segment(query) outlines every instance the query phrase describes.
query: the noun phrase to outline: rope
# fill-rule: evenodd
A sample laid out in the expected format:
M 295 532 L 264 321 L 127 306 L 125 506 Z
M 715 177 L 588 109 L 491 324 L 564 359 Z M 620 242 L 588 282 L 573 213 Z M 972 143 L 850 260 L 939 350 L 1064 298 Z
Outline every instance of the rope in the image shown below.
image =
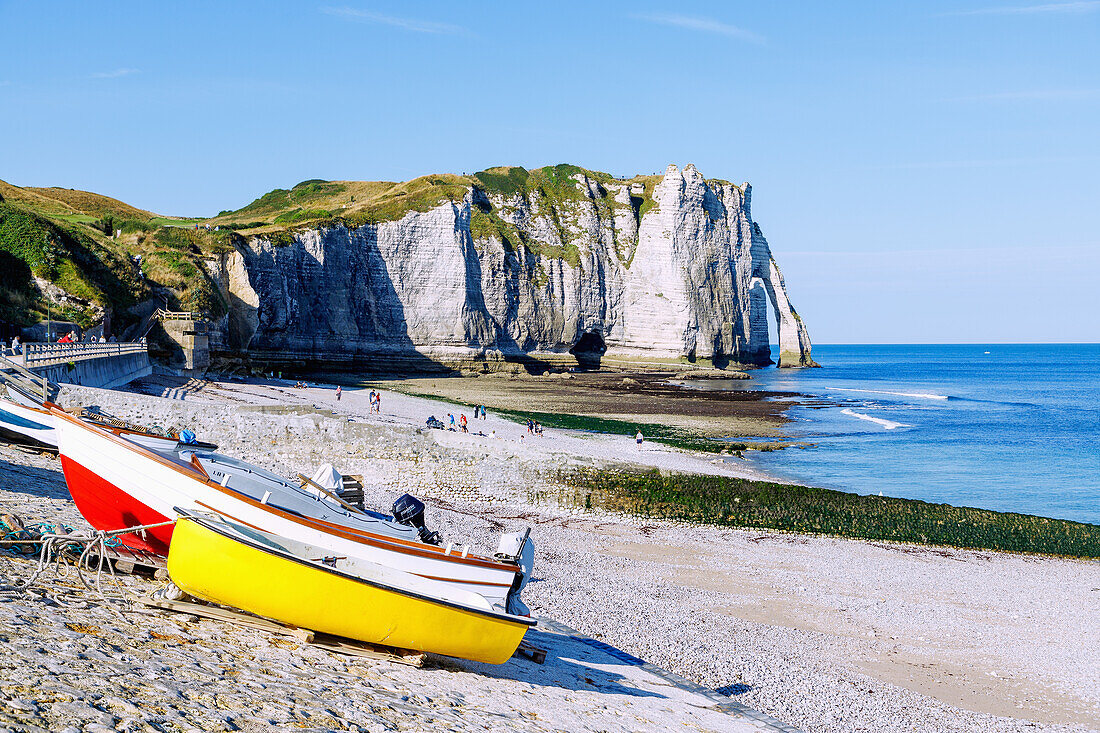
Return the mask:
M 89 534 L 79 534 L 64 526 L 56 527 L 46 524 L 39 525 L 56 530 L 64 527 L 65 531 L 55 531 L 43 534 L 36 540 L 21 540 L 20 543 L 40 543 L 41 547 L 35 568 L 27 578 L 14 584 L 0 584 L 0 596 L 27 597 L 50 601 L 66 607 L 87 608 L 88 599 L 78 598 L 71 600 L 59 596 L 49 597 L 45 591 L 34 591 L 33 587 L 48 570 L 52 569 L 56 577 L 62 579 L 68 578 L 69 569 L 75 567 L 77 577 L 85 589 L 95 594 L 99 601 L 123 621 L 127 621 L 115 604 L 120 601 L 126 609 L 130 607 L 130 601 L 111 564 L 107 559 L 107 548 L 119 544 L 117 536 L 175 524 L 173 520 L 137 526 L 111 531 L 96 530 Z M 118 595 L 108 596 L 101 585 L 105 568 L 118 591 Z M 98 558 L 94 577 L 90 580 L 84 573 L 92 570 L 91 557 L 94 553 Z M 82 549 L 74 567 L 64 560 L 78 549 Z

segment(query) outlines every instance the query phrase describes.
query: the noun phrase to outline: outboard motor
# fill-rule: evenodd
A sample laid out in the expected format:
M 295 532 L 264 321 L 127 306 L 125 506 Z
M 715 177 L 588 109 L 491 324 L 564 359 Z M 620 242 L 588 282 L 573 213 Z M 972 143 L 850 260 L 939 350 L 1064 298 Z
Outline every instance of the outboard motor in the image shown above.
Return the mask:
M 516 575 L 507 596 L 506 611 L 511 614 L 521 616 L 530 616 L 530 611 L 519 596 L 530 578 L 534 565 L 534 556 L 535 552 L 534 541 L 530 539 L 530 527 L 524 533 L 515 533 L 502 536 L 495 558 L 516 562 L 519 567 L 519 571 Z
M 440 545 L 443 537 L 437 532 L 428 530 L 424 521 L 425 506 L 423 502 L 409 494 L 405 493 L 396 500 L 393 505 L 393 517 L 399 523 L 415 528 L 418 532 L 421 540 L 427 544 Z

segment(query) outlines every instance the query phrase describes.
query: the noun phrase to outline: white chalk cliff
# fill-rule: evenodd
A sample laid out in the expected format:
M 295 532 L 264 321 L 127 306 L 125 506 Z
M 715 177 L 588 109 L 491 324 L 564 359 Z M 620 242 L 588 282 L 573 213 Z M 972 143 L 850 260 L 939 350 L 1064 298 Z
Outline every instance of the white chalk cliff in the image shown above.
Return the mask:
M 681 359 L 759 365 L 771 363 L 767 311 L 770 301 L 779 327 L 779 366 L 812 365 L 808 331 L 792 306 L 766 239 L 750 216 L 750 187 L 705 180 L 691 164 L 646 183 L 592 179 L 583 172 L 569 176 L 570 195 L 553 197 L 540 190 L 498 190 L 473 183 L 461 201 L 445 201 L 427 211 L 408 211 L 401 220 L 351 227 L 338 223 L 297 230 L 290 239 L 256 236 L 238 241 L 235 251 L 223 256 L 215 272 L 230 308 L 221 325 L 222 343 L 230 349 L 286 359 L 358 360 L 380 355 L 421 357 L 435 361 L 577 353 L 648 359 Z

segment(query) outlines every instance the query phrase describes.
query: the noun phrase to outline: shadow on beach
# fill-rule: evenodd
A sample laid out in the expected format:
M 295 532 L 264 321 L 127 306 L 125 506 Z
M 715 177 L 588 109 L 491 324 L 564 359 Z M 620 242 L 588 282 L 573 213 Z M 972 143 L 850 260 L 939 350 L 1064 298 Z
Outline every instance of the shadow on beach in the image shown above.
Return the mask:
M 0 488 L 34 497 L 71 500 L 71 499 L 59 461 L 54 469 L 28 465 L 14 464 L 0 457 Z
M 527 632 L 525 641 L 547 651 L 543 665 L 517 656 L 500 666 L 447 658 L 440 663 L 492 678 L 519 681 L 535 685 L 580 691 L 597 692 L 635 697 L 665 697 L 659 693 L 638 687 L 625 675 L 609 669 L 611 667 L 636 668 L 637 664 L 614 656 L 575 637 L 532 629 Z

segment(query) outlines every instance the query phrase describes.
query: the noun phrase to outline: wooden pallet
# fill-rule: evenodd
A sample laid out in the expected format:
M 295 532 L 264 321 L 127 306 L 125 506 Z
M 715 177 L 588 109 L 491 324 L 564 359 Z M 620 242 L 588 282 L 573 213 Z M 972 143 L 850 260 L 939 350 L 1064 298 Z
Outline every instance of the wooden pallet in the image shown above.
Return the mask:
M 167 579 L 167 573 L 166 558 L 140 550 L 121 545 L 106 548 L 105 559 L 109 561 L 116 572 L 126 574 L 139 574 L 150 575 L 157 579 Z M 88 554 L 88 561 L 93 564 L 98 563 L 99 554 L 92 550 Z
M 544 664 L 547 651 L 528 642 L 524 638 L 513 656 L 522 656 L 538 664 Z
M 161 598 L 145 597 L 140 601 L 148 606 L 241 625 L 295 638 L 301 643 L 326 649 L 338 653 L 375 659 L 418 667 L 422 667 L 425 657 L 424 653 L 361 642 L 281 624 L 270 620 L 224 607 L 187 601 L 175 601 Z

